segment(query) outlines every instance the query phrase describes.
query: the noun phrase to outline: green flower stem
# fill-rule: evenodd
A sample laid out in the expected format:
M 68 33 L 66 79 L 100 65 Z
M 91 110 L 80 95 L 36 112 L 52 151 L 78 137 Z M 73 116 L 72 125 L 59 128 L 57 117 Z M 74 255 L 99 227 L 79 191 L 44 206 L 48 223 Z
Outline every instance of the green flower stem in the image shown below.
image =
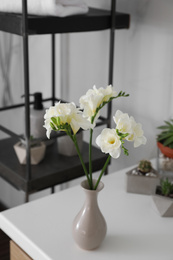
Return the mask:
M 129 94 L 125 94 L 125 92 L 120 91 L 117 96 L 113 97 L 112 97 L 107 101 L 103 101 L 101 105 L 100 103 L 100 106 L 98 106 L 95 113 L 91 118 L 91 123 L 93 124 L 94 121 L 99 111 L 108 103 L 114 99 L 118 98 L 119 97 L 125 97 L 129 96 Z M 93 189 L 92 171 L 92 143 L 93 129 L 90 129 L 90 134 L 89 151 L 89 172 L 91 184 L 91 189 Z M 104 172 L 105 171 L 108 164 L 110 160 L 110 157 L 112 156 L 109 155 L 107 160 L 102 170 L 98 180 L 94 188 L 95 189 L 96 189 Z
M 94 187 L 94 190 L 96 190 L 102 177 L 104 172 L 105 172 L 107 166 L 110 160 L 111 156 L 109 155 L 103 167 L 98 179 Z
M 90 129 L 90 136 L 89 151 L 89 172 L 91 184 L 91 189 L 93 189 L 93 185 L 92 174 L 92 143 L 93 129 Z
M 83 160 L 80 150 L 77 143 L 76 134 L 72 135 L 72 131 L 71 126 L 67 123 L 61 123 L 60 117 L 52 117 L 51 120 L 50 124 L 51 128 L 55 131 L 65 131 L 67 135 L 71 138 L 74 143 L 76 149 L 81 163 L 85 174 L 87 178 L 89 186 L 92 191 L 93 187 L 92 170 L 92 143 L 93 133 L 93 129 L 90 129 L 90 133 L 89 150 L 89 174 L 88 171 Z M 125 94 L 125 92 L 120 91 L 117 96 L 109 98 L 109 100 L 105 101 L 102 102 L 97 108 L 94 115 L 91 118 L 92 125 L 99 111 L 100 110 L 108 103 L 114 99 L 118 98 L 119 97 L 125 97 L 129 96 L 129 94 Z M 104 172 L 105 172 L 107 166 L 110 160 L 111 156 L 109 155 L 103 167 L 96 184 L 94 188 L 94 190 L 96 190 Z M 124 144 L 123 139 L 123 138 L 127 137 L 125 135 L 121 135 L 121 133 L 117 132 L 119 135 L 121 139 L 122 147 L 124 149 L 124 153 L 127 155 L 128 155 L 128 150 L 122 145 Z
M 79 148 L 78 145 L 76 137 L 76 135 L 72 136 L 70 136 L 73 141 L 75 146 L 80 160 L 85 174 L 87 178 L 90 188 L 91 190 L 92 188 L 92 183 L 89 177 L 88 172 L 86 168 L 85 163 L 84 164 L 83 159 Z

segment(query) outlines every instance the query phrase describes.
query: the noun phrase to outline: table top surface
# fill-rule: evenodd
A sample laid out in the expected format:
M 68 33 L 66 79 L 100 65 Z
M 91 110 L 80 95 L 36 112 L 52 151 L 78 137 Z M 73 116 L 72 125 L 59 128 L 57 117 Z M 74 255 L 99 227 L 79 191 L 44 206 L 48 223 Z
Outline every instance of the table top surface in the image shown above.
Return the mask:
M 82 206 L 85 198 L 80 185 L 34 201 L 5 211 L 0 214 L 0 228 L 26 252 L 35 260 L 58 260 L 56 259 L 95 260 L 115 259 L 122 260 L 140 260 L 144 259 L 151 260 L 160 259 L 169 260 L 173 260 L 173 248 L 172 244 L 173 238 L 173 218 L 162 218 L 156 211 L 151 196 L 137 194 L 127 193 L 125 187 L 125 173 L 134 167 L 132 167 L 102 177 L 105 187 L 99 194 L 98 198 L 99 206 L 106 220 L 108 229 L 106 237 L 102 244 L 97 250 L 91 251 L 85 251 L 79 248 L 75 244 L 72 237 L 72 223 L 74 218 Z

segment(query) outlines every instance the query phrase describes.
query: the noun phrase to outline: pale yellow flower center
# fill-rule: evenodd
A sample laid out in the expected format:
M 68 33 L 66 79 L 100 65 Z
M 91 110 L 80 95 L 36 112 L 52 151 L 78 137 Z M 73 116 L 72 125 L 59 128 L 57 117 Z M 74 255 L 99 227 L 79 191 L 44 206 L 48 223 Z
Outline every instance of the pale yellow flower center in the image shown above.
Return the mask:
M 134 134 L 132 134 L 126 138 L 128 139 L 126 140 L 133 141 L 134 139 Z
M 123 132 L 121 133 L 126 132 L 127 128 L 127 126 L 126 125 L 122 123 L 122 124 L 119 125 L 119 128 L 120 132 Z
M 115 143 L 115 138 L 111 137 L 110 139 L 109 137 L 108 143 L 113 144 Z

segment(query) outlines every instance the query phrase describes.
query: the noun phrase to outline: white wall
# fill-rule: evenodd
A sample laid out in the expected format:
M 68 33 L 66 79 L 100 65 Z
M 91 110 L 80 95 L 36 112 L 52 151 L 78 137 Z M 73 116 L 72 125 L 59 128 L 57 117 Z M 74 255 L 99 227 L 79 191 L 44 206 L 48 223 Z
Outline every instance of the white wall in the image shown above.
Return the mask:
M 111 172 L 116 170 L 133 164 L 144 158 L 150 159 L 156 156 L 156 127 L 173 114 L 173 105 L 171 101 L 173 100 L 172 79 L 173 49 L 173 15 L 172 17 L 173 4 L 172 0 L 117 0 L 117 9 L 131 14 L 131 24 L 129 30 L 124 30 L 116 31 L 115 40 L 115 49 L 114 86 L 117 90 L 123 90 L 129 93 L 130 97 L 115 101 L 113 107 L 113 114 L 117 108 L 134 116 L 136 120 L 142 123 L 145 134 L 148 140 L 147 145 L 136 149 L 129 145 L 130 154 L 128 158 L 122 155 L 118 160 L 112 160 Z M 61 54 L 65 58 L 61 65 L 67 70 L 61 71 L 59 65 L 57 69 L 57 90 L 63 88 L 62 96 L 70 101 L 78 102 L 79 97 L 95 84 L 99 87 L 106 86 L 108 81 L 108 61 L 109 31 L 104 31 L 100 32 L 94 32 L 57 36 L 58 53 L 57 61 Z M 51 73 L 45 64 L 50 64 L 50 55 L 49 51 L 50 47 L 49 37 L 45 36 L 39 37 L 33 36 L 30 42 L 31 50 L 31 84 L 33 89 L 44 89 L 45 96 L 48 93 L 49 79 L 46 75 Z M 110 1 L 99 0 L 86 0 L 87 4 L 97 7 L 110 9 Z M 13 205 L 13 195 L 5 190 L 0 188 L 0 197 L 6 197 L 10 205 Z M 62 86 L 59 81 L 61 75 L 62 79 Z M 60 46 L 64 47 L 60 52 Z M 96 136 L 100 130 L 96 130 Z M 6 192 L 7 196 L 3 196 Z
M 142 123 L 144 131 L 148 141 L 146 146 L 142 146 L 136 150 L 129 144 L 130 155 L 127 157 L 123 156 L 117 160 L 113 160 L 113 170 L 128 166 L 133 164 L 144 158 L 149 159 L 156 156 L 156 127 L 173 114 L 173 105 L 171 101 L 173 100 L 172 79 L 173 47 L 173 18 L 172 14 L 173 2 L 170 0 L 161 1 L 163 0 L 119 0 L 117 3 L 117 9 L 131 14 L 131 24 L 129 30 L 120 30 L 116 31 L 115 40 L 115 50 L 114 87 L 118 90 L 124 90 L 130 94 L 129 98 L 119 100 L 114 102 L 113 114 L 117 108 L 134 116 L 136 120 Z M 99 87 L 107 85 L 108 46 L 109 48 L 109 31 L 99 32 L 81 34 L 74 34 L 69 36 L 70 47 L 69 64 L 70 62 L 69 86 L 70 100 L 77 100 L 78 98 L 72 90 L 77 87 L 79 96 L 94 84 Z M 96 3 L 103 7 L 107 8 L 110 1 L 90 1 L 91 4 Z

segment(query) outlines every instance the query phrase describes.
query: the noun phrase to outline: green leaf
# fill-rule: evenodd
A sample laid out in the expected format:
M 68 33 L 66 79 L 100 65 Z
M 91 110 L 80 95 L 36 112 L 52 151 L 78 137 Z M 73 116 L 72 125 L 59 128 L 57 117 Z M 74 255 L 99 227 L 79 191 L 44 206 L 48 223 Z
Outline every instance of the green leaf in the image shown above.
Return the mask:
M 169 133 L 165 132 L 165 133 L 160 134 L 157 139 L 159 141 L 161 141 L 168 138 L 169 137 L 173 136 L 173 132 Z
M 164 121 L 168 126 L 172 127 L 173 125 L 168 121 Z
M 60 118 L 61 117 L 58 117 L 56 118 L 58 126 L 60 126 L 61 123 Z
M 55 126 L 51 121 L 50 124 L 51 128 L 55 131 L 57 131 L 56 127 Z
M 165 125 L 164 126 L 160 126 L 156 128 L 158 129 L 169 129 L 169 127 Z
M 163 142 L 164 147 L 165 146 L 167 146 L 172 143 L 173 143 L 173 136 L 170 137 Z
M 57 119 L 55 117 L 51 117 L 51 119 L 55 126 L 56 124 L 57 126 Z

